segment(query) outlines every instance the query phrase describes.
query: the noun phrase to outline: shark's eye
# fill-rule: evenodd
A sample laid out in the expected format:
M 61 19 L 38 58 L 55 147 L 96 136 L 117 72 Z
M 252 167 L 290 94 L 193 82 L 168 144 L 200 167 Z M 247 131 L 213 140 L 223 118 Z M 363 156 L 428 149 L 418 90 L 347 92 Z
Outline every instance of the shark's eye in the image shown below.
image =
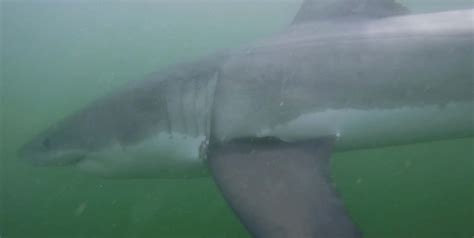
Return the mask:
M 50 139 L 49 138 L 45 138 L 42 142 L 42 144 L 46 149 L 50 149 L 51 143 Z

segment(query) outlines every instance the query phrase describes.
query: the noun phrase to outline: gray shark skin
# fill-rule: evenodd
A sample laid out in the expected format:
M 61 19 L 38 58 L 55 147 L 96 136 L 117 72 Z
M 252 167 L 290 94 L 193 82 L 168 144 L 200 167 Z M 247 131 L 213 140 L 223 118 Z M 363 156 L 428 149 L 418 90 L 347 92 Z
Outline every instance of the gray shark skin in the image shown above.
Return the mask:
M 353 19 L 349 22 L 326 22 L 301 24 L 294 26 L 284 33 L 274 38 L 249 47 L 232 55 L 221 68 L 216 96 L 213 135 L 220 140 L 236 137 L 273 136 L 286 140 L 299 140 L 328 135 L 338 135 L 337 149 L 342 150 L 385 145 L 409 143 L 419 141 L 472 135 L 473 66 L 473 25 L 468 23 L 474 14 L 472 10 L 404 16 L 368 21 L 364 19 Z
M 95 175 L 106 177 L 129 177 L 193 178 L 211 174 L 235 213 L 254 237 L 361 237 L 361 233 L 348 214 L 330 181 L 328 166 L 331 152 L 463 137 L 474 135 L 474 94 L 473 90 L 474 30 L 472 9 L 436 13 L 407 15 L 407 9 L 391 0 L 370 1 L 350 0 L 306 0 L 290 28 L 274 36 L 251 45 L 175 66 L 129 85 L 97 101 L 60 121 L 34 138 L 19 150 L 20 156 L 36 165 L 70 165 Z

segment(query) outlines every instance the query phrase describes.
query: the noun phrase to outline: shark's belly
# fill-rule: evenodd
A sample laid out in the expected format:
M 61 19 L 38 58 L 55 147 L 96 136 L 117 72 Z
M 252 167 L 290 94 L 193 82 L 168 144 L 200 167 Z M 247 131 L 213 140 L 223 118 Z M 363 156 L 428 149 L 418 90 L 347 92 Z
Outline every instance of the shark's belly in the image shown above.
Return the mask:
M 204 150 L 207 145 L 207 139 L 204 135 L 194 136 L 178 133 L 169 134 L 167 133 L 160 133 L 149 137 L 135 144 L 126 145 L 114 144 L 95 152 L 89 153 L 86 158 L 78 162 L 76 166 L 81 170 L 91 174 L 103 177 L 126 178 L 144 178 L 148 177 L 173 178 L 190 178 L 207 176 L 208 172 L 203 159 Z
M 292 120 L 273 127 L 262 127 L 255 131 L 255 135 L 259 137 L 272 136 L 287 141 L 298 141 L 326 136 L 333 136 L 337 137 L 336 149 L 343 150 L 400 144 L 413 143 L 422 141 L 470 136 L 474 135 L 474 122 L 473 117 L 474 103 L 470 102 L 452 103 L 446 105 L 435 105 L 420 107 L 405 107 L 389 109 L 374 109 L 370 110 L 350 109 L 325 110 L 325 111 L 303 114 Z

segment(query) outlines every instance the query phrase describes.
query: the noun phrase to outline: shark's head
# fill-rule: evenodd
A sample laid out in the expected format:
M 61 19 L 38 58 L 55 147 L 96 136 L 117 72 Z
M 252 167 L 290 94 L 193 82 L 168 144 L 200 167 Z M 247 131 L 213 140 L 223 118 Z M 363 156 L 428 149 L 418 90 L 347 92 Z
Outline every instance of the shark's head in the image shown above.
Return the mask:
M 88 111 L 86 110 L 63 120 L 54 125 L 36 136 L 18 150 L 20 157 L 30 163 L 37 166 L 73 166 L 86 173 L 102 177 L 115 178 L 143 178 L 147 177 L 162 178 L 172 178 L 195 177 L 206 175 L 207 171 L 203 161 L 205 149 L 207 145 L 207 138 L 204 134 L 200 135 L 181 132 L 171 132 L 167 129 L 163 131 L 162 122 L 159 118 L 154 124 L 140 124 L 131 117 L 128 125 L 121 123 L 121 119 L 117 118 L 115 122 L 104 120 L 104 113 L 96 110 Z M 146 133 L 145 128 L 149 129 Z
M 65 165 L 74 166 L 89 173 L 105 177 L 191 177 L 200 176 L 207 170 L 203 164 L 204 153 L 209 136 L 210 111 L 216 80 L 212 68 L 186 66 L 178 71 L 172 71 L 158 78 L 154 76 L 147 80 L 138 81 L 99 100 L 58 122 L 32 139 L 19 150 L 19 156 L 35 165 L 52 166 Z
M 62 166 L 76 164 L 87 156 L 89 150 L 83 146 L 87 144 L 87 139 L 82 135 L 76 131 L 69 129 L 67 123 L 63 124 L 59 124 L 52 127 L 36 136 L 20 148 L 19 153 L 20 157 L 35 165 L 44 166 Z

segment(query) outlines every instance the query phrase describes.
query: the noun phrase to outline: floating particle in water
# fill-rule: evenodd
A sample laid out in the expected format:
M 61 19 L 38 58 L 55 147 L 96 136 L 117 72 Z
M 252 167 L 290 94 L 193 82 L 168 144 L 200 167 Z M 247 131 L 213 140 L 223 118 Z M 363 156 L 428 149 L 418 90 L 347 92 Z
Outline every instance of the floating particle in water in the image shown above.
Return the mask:
M 79 216 L 83 214 L 83 213 L 87 207 L 87 203 L 86 202 L 82 202 L 75 210 L 74 214 L 75 216 Z

